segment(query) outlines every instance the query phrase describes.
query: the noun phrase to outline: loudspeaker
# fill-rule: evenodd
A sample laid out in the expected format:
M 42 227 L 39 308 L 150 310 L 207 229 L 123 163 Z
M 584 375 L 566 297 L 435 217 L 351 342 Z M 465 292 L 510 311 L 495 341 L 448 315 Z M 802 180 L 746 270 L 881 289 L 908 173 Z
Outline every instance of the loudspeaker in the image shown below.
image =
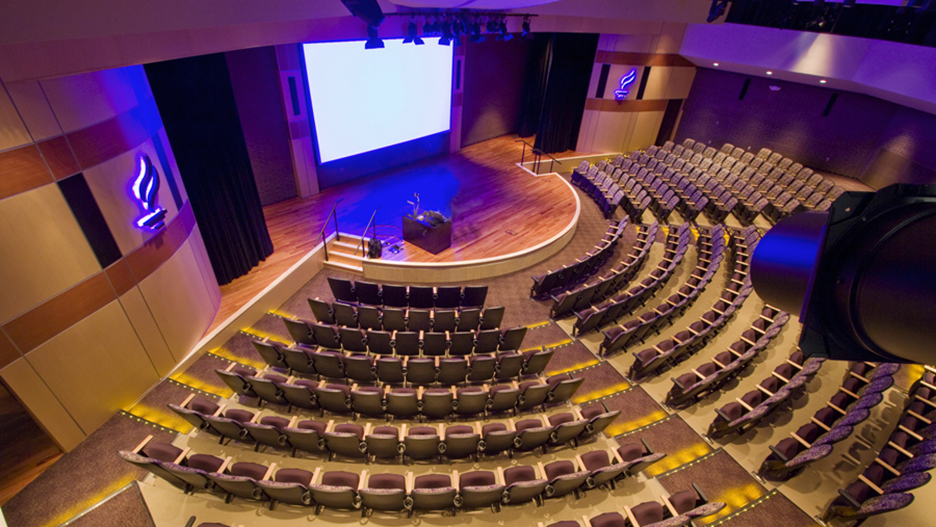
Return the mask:
M 342 0 L 342 3 L 348 8 L 352 15 L 362 20 L 371 27 L 377 28 L 385 17 L 377 1 L 378 0 Z

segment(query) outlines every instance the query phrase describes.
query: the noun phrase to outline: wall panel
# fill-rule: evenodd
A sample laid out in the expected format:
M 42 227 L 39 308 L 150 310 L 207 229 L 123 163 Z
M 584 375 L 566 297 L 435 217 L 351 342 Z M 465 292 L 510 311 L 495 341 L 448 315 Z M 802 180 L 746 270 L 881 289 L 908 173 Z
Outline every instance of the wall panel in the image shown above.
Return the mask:
M 138 174 L 141 154 L 146 154 L 157 168 L 162 182 L 158 192 L 157 205 L 167 210 L 166 220 L 167 224 L 173 220 L 178 212 L 173 199 L 166 172 L 160 165 L 159 158 L 151 140 L 147 140 L 140 146 L 84 171 L 84 175 L 99 207 L 121 251 L 125 255 L 148 239 L 153 235 L 153 231 L 137 227 L 135 221 L 145 213 L 136 199 L 132 197 L 131 187 Z
M 120 303 L 142 344 L 158 375 L 162 377 L 168 374 L 176 365 L 176 361 L 171 353 L 151 312 L 141 292 L 137 287 L 133 287 L 120 297 Z
M 126 315 L 118 302 L 112 302 L 28 354 L 25 357 L 86 434 L 91 433 L 119 410 L 128 406 L 160 379 L 156 372 Z M 76 349 L 81 351 L 80 357 L 75 356 Z
M 116 69 L 42 80 L 41 85 L 61 126 L 66 133 L 81 129 L 112 118 L 132 109 L 143 101 L 138 100 L 133 86 L 134 78 L 123 69 Z
M 34 417 L 56 442 L 66 451 L 73 449 L 84 439 L 86 435 L 61 403 L 24 357 L 0 370 L 0 376 Z
M 10 97 L 0 84 L 0 151 L 6 150 L 27 144 L 31 142 L 31 138 L 25 125 L 16 110 Z
M 0 201 L 0 269 L 4 269 L 0 276 L 0 321 L 6 321 L 29 308 L 83 280 L 101 269 L 82 232 L 57 186 L 48 185 Z
M 61 134 L 62 131 L 51 109 L 38 81 L 29 81 L 25 82 L 10 83 L 5 86 L 18 112 L 22 118 L 33 140 L 38 141 Z
M 179 361 L 189 352 L 202 336 L 214 317 L 216 307 L 209 294 L 190 242 L 186 241 L 173 256 L 138 285 L 164 337 L 175 360 Z

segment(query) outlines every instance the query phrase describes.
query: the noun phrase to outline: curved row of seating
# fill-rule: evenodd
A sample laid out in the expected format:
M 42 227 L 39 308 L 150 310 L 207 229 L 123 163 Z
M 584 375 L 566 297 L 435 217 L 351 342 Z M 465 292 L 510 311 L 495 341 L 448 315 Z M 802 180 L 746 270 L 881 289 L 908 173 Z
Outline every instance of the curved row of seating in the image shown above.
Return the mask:
M 716 416 L 708 428 L 706 435 L 714 440 L 735 433 L 740 435 L 757 424 L 795 395 L 805 391 L 805 385 L 812 379 L 822 366 L 823 359 L 814 358 L 807 360 L 801 351 L 796 351 L 786 361 L 773 370 L 769 376 L 758 384 L 754 389 L 724 406 L 715 410 Z
M 593 517 L 583 516 L 582 523 L 572 520 L 562 521 L 551 524 L 547 527 L 594 527 L 677 527 L 694 524 L 698 519 L 713 515 L 723 509 L 727 505 L 722 502 L 710 502 L 697 484 L 693 483 L 689 489 L 667 496 L 661 495 L 663 503 L 648 501 L 632 507 L 625 505 L 618 511 L 610 511 Z M 545 527 L 542 522 L 538 527 Z
M 512 505 L 560 497 L 570 494 L 580 495 L 585 491 L 598 488 L 608 488 L 608 484 L 635 474 L 638 468 L 648 464 L 647 456 L 632 458 L 624 457 L 643 450 L 643 445 L 625 445 L 615 450 L 592 450 L 571 460 L 560 460 L 545 464 L 498 467 L 496 472 L 485 470 L 417 475 L 412 472 L 375 474 L 323 470 L 319 466 L 314 472 L 293 468 L 278 468 L 276 463 L 267 465 L 195 453 L 170 445 L 145 441 L 133 451 L 120 451 L 118 455 L 126 461 L 150 472 L 187 492 L 204 491 L 224 494 L 226 504 L 237 498 L 268 503 L 271 510 L 277 503 L 313 507 L 318 515 L 323 509 L 360 510 L 365 518 L 375 511 L 397 512 L 450 511 L 490 508 L 498 512 L 501 505 Z M 662 457 L 650 455 L 654 461 Z
M 690 406 L 703 397 L 717 390 L 723 385 L 740 374 L 782 329 L 789 319 L 789 314 L 767 306 L 761 312 L 757 320 L 753 322 L 750 328 L 742 333 L 741 337 L 724 351 L 717 354 L 708 362 L 694 368 L 689 372 L 672 379 L 673 386 L 666 395 L 665 403 L 668 407 L 681 409 Z
M 369 383 L 423 385 L 439 384 L 445 386 L 510 379 L 542 374 L 554 354 L 553 350 L 544 348 L 531 350 L 521 353 L 509 351 L 496 354 L 463 356 L 384 356 L 372 357 L 365 354 L 341 353 L 333 351 L 320 351 L 303 347 L 286 347 L 270 341 L 254 341 L 253 345 L 265 362 L 273 368 L 287 370 L 289 374 L 308 377 L 338 379 Z M 223 380 L 233 388 L 252 385 L 246 377 L 257 376 L 257 372 L 248 367 L 232 364 L 225 370 L 219 370 Z
M 664 245 L 664 253 L 661 259 L 648 278 L 641 294 L 642 300 L 641 304 L 654 295 L 658 289 L 663 286 L 681 262 L 688 248 L 691 232 L 688 224 L 683 224 L 677 228 L 671 226 Z M 603 278 L 587 286 L 552 297 L 553 304 L 550 308 L 550 316 L 554 319 L 559 319 L 582 311 L 605 298 L 612 292 L 615 276 L 608 279 Z M 631 250 L 638 250 L 636 258 L 642 258 L 644 254 L 649 252 L 649 243 Z M 623 279 L 620 286 L 624 285 Z
M 373 426 L 367 424 L 324 422 L 294 416 L 290 418 L 273 415 L 261 416 L 260 412 L 232 408 L 192 395 L 180 404 L 169 407 L 199 430 L 219 437 L 219 442 L 233 441 L 253 447 L 255 451 L 265 448 L 290 450 L 294 458 L 299 451 L 322 456 L 330 460 L 338 456 L 368 462 L 376 460 L 408 462 L 414 460 L 473 459 L 505 453 L 510 457 L 517 453 L 530 452 L 542 449 L 544 453 L 555 447 L 589 440 L 601 432 L 617 418 L 619 411 L 609 411 L 601 405 L 593 405 L 581 410 L 575 408 L 570 412 L 553 414 L 545 419 L 539 416 L 517 421 L 482 423 L 427 426 Z
M 298 344 L 312 347 L 356 353 L 368 353 L 380 356 L 394 355 L 407 356 L 423 355 L 434 356 L 452 355 L 459 356 L 515 351 L 520 349 L 528 328 L 520 327 L 501 330 L 496 328 L 471 331 L 442 332 L 424 331 L 392 331 L 365 329 L 317 323 L 300 319 L 282 318 L 292 338 Z
M 354 280 L 332 277 L 327 277 L 328 282 L 335 299 L 340 302 L 356 304 L 403 308 L 407 307 L 424 309 L 435 308 L 483 307 L 487 296 L 488 286 L 430 286 L 379 284 L 362 280 Z
M 913 501 L 913 495 L 908 492 L 928 483 L 932 478 L 928 472 L 936 467 L 936 442 L 933 438 L 935 426 L 931 426 L 936 415 L 936 374 L 928 369 L 921 378 L 911 386 L 904 409 L 898 422 L 885 445 L 855 481 L 839 491 L 839 496 L 832 500 L 821 519 L 826 522 L 837 519 L 844 521 L 861 521 L 869 517 L 905 507 Z
M 506 384 L 442 388 L 417 388 L 364 386 L 341 384 L 290 378 L 264 372 L 262 377 L 248 374 L 251 370 L 235 365 L 228 370 L 215 370 L 238 396 L 257 398 L 268 403 L 324 412 L 394 418 L 432 418 L 443 419 L 455 416 L 471 416 L 509 412 L 518 413 L 546 405 L 563 403 L 569 400 L 585 379 L 562 374 L 550 377 Z
M 666 222 L 671 214 L 679 205 L 679 198 L 673 194 L 656 194 L 655 189 L 647 188 L 625 174 L 616 165 L 622 156 L 618 156 L 613 163 L 603 159 L 596 165 L 592 165 L 587 161 L 582 161 L 578 168 L 573 170 L 572 181 L 594 200 L 607 218 L 612 217 L 620 205 L 628 216 L 635 223 L 642 221 L 643 213 L 649 208 L 661 222 Z
M 608 231 L 598 245 L 573 263 L 567 264 L 558 269 L 548 271 L 541 275 L 531 277 L 534 283 L 531 288 L 530 297 L 536 299 L 545 298 L 557 290 L 576 286 L 601 269 L 612 255 L 627 225 L 627 221 L 623 220 L 619 222 L 611 222 Z
M 317 323 L 355 328 L 391 331 L 413 331 L 440 332 L 473 331 L 500 328 L 505 311 L 503 306 L 484 308 L 430 309 L 379 307 L 364 305 L 354 305 L 340 302 L 330 303 L 317 298 L 309 298 L 308 302 Z
M 809 422 L 771 448 L 771 452 L 757 471 L 761 477 L 774 481 L 786 481 L 799 474 L 810 464 L 826 457 L 832 453 L 833 445 L 846 439 L 851 435 L 855 427 L 870 416 L 870 409 L 883 401 L 883 393 L 894 384 L 893 374 L 899 369 L 899 364 L 885 363 L 875 366 L 868 363 L 858 363 L 848 372 L 841 386 L 825 407 L 815 413 Z
M 739 251 L 748 249 L 756 240 L 756 230 L 751 229 L 743 239 L 736 242 L 734 267 L 727 286 L 718 301 L 696 321 L 692 322 L 683 330 L 651 347 L 639 351 L 634 354 L 634 361 L 629 370 L 629 375 L 632 380 L 637 380 L 650 375 L 655 375 L 690 356 L 706 345 L 724 326 L 753 291 L 747 271 L 747 255 Z M 660 318 L 666 315 L 655 311 L 644 315 L 632 323 L 617 335 L 611 335 L 616 339 L 609 344 L 612 349 L 615 345 L 623 347 L 635 342 L 642 342 L 651 331 L 658 331 L 663 324 L 669 323 L 668 317 L 661 322 Z
M 587 309 L 594 303 L 599 303 L 628 285 L 643 267 L 648 257 L 659 230 L 659 225 L 655 223 L 648 225 L 640 226 L 636 242 L 626 257 L 606 274 L 590 284 L 584 284 L 575 288 L 558 292 L 548 297 L 554 302 L 550 309 L 551 318 L 561 318 L 568 315 L 570 311 L 579 311 Z
M 668 244 L 660 264 L 642 281 L 627 291 L 612 298 L 606 304 L 576 313 L 576 322 L 573 329 L 579 335 L 615 323 L 622 317 L 632 314 L 635 309 L 643 306 L 661 290 L 673 273 L 687 251 L 689 234 L 688 224 L 683 224 L 677 231 L 677 242 Z M 704 243 L 698 257 L 702 263 L 695 268 L 685 285 L 656 309 L 638 316 L 629 321 L 603 331 L 605 337 L 599 348 L 599 353 L 605 355 L 616 352 L 624 345 L 618 338 L 625 334 L 632 335 L 630 328 L 642 325 L 640 339 L 652 329 L 661 329 L 665 323 L 669 322 L 671 316 L 681 315 L 708 284 L 719 266 L 721 259 L 720 253 L 714 257 L 705 252 Z
M 672 295 L 658 309 L 673 316 L 680 316 L 692 305 L 699 294 L 705 289 L 722 261 L 724 246 L 723 226 L 717 225 L 713 229 L 714 236 L 701 236 L 697 241 L 697 265 L 683 286 Z M 654 291 L 647 291 L 647 287 L 655 281 L 652 275 L 624 293 L 616 296 L 607 303 L 577 312 L 573 332 L 579 335 L 616 323 L 618 319 L 631 313 L 638 307 L 646 304 Z M 615 338 L 610 336 L 625 330 L 626 323 L 604 331 L 605 338 L 600 347 L 600 353 L 604 355 L 616 351 L 621 348 L 616 346 L 610 352 L 608 348 Z M 665 255 L 663 264 L 668 262 Z
M 831 206 L 831 202 L 844 193 L 843 189 L 807 168 L 765 148 L 761 149 L 757 155 L 727 143 L 719 151 L 688 139 L 681 146 L 668 142 L 661 148 L 648 147 L 648 154 L 678 169 L 685 168 L 677 163 L 680 159 L 723 183 L 739 201 L 738 218 L 743 221 L 751 221 L 760 213 L 774 223 L 780 218 L 800 210 L 812 209 L 825 210 Z M 689 151 L 685 145 L 691 145 L 695 150 Z

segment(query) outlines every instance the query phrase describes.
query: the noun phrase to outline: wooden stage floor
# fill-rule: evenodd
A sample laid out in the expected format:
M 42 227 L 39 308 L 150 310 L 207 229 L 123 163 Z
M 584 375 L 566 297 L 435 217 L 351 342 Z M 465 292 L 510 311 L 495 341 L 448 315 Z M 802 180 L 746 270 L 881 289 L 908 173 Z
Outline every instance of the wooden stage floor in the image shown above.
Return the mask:
M 319 243 L 319 233 L 334 203 L 343 198 L 338 207 L 338 225 L 340 232 L 361 235 L 376 207 L 379 238 L 389 235 L 400 237 L 401 215 L 413 209 L 406 201 L 414 199 L 414 192 L 420 192 L 421 209 L 438 210 L 454 219 L 452 247 L 436 256 L 408 244 L 404 251 L 406 261 L 431 262 L 462 261 L 501 256 L 533 247 L 553 237 L 572 221 L 576 210 L 574 191 L 556 177 L 536 177 L 516 166 L 520 160 L 522 143 L 515 143 L 516 136 L 504 136 L 466 147 L 457 153 L 437 156 L 385 171 L 324 190 L 315 196 L 288 200 L 264 208 L 267 226 L 274 245 L 274 253 L 245 276 L 221 287 L 222 303 L 208 332 L 215 328 L 286 271 Z M 569 157 L 581 154 L 566 152 L 555 157 Z M 334 224 L 330 221 L 325 234 L 334 232 Z M 386 254 L 388 259 L 398 259 L 400 255 Z

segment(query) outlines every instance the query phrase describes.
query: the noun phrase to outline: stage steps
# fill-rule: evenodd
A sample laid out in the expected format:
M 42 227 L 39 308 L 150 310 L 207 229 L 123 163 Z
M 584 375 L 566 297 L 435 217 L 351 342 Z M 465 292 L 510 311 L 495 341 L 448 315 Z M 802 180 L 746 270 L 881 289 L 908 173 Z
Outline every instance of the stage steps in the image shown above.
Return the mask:
M 324 265 L 329 268 L 363 274 L 363 266 L 362 264 L 367 244 L 366 240 L 364 250 L 358 250 L 361 244 L 361 237 L 342 233 L 340 242 L 333 238 L 327 243 L 328 260 Z M 354 254 L 357 249 L 357 255 Z

